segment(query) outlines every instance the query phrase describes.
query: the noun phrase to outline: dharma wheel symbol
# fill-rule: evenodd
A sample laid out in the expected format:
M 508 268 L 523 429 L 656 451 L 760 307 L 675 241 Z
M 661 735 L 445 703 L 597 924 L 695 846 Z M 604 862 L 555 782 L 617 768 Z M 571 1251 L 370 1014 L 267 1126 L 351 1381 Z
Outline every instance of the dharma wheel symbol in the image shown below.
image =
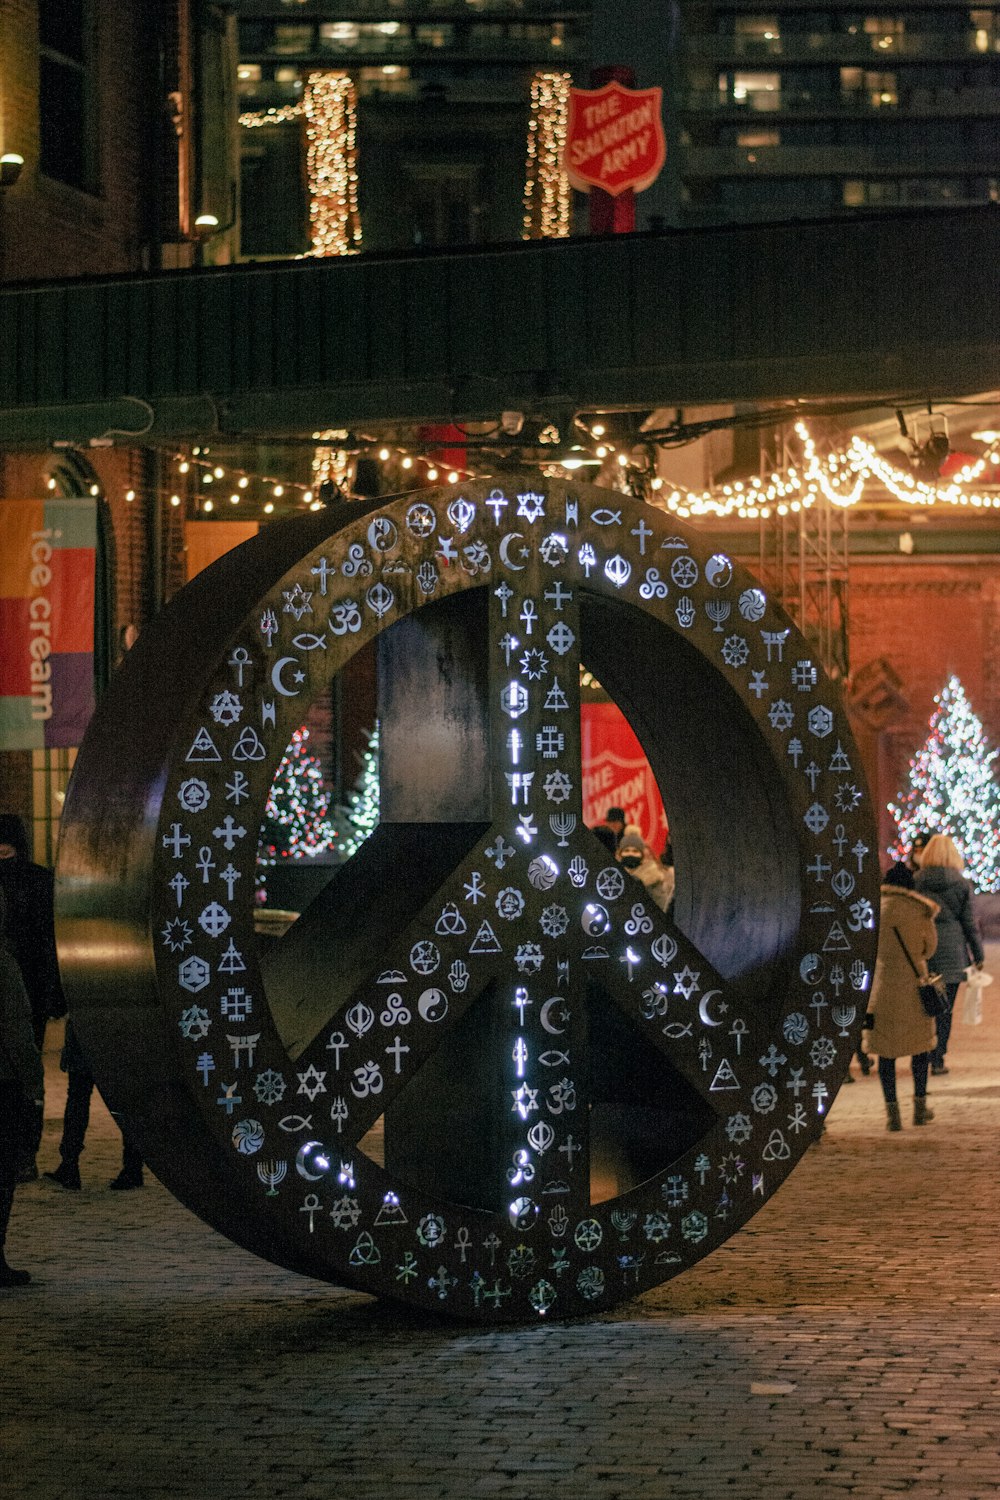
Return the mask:
M 590 1312 L 660 1283 L 716 1248 L 763 1203 L 817 1134 L 854 1046 L 874 956 L 875 926 L 851 915 L 877 894 L 876 840 L 866 797 L 836 795 L 864 783 L 833 684 L 793 688 L 790 673 L 809 650 L 744 571 L 656 511 L 606 491 L 530 477 L 500 489 L 474 484 L 368 509 L 346 507 L 277 523 L 193 581 L 143 634 L 107 693 L 81 750 L 66 807 L 58 874 L 58 937 L 70 1007 L 101 1087 L 159 1177 L 184 1203 L 240 1244 L 283 1266 L 471 1320 L 508 1321 Z M 252 920 L 257 829 L 275 770 L 312 700 L 359 650 L 378 653 L 382 822 L 275 947 L 260 949 Z M 665 916 L 584 825 L 579 682 L 585 666 L 618 703 L 638 733 L 666 804 L 677 867 L 676 902 Z M 753 588 L 742 653 L 723 652 L 705 602 L 737 604 Z M 662 588 L 643 587 L 653 565 Z

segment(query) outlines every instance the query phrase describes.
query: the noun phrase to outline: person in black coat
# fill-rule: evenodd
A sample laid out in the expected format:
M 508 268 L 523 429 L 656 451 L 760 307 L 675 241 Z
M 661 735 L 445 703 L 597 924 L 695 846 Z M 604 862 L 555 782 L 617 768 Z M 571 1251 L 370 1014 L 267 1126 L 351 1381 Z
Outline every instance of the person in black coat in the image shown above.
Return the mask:
M 931 1058 L 931 1073 L 935 1076 L 947 1075 L 945 1057 L 950 1034 L 955 998 L 970 961 L 981 970 L 984 959 L 983 943 L 973 907 L 971 884 L 964 876 L 962 854 L 948 835 L 937 834 L 930 838 L 920 857 L 920 868 L 915 878 L 915 887 L 918 892 L 936 902 L 940 908 L 936 918 L 938 940 L 932 965 L 945 982 L 947 993 L 947 1011 L 937 1021 L 937 1043 Z
M 4 1250 L 7 1229 L 20 1166 L 20 1142 L 26 1132 L 22 1124 L 24 1116 L 41 1119 L 43 1076 L 41 1057 L 34 1040 L 29 1000 L 19 967 L 4 941 L 4 896 L 0 890 L 0 1289 L 26 1285 L 31 1279 L 29 1272 L 12 1268 L 6 1260 Z
M 48 1020 L 63 1016 L 66 1011 L 59 975 L 54 932 L 54 877 L 52 871 L 31 861 L 26 830 L 21 818 L 13 814 L 0 814 L 0 887 L 6 900 L 8 945 L 20 968 L 29 999 L 36 1044 L 41 1049 Z
M 54 879 L 52 871 L 31 861 L 27 835 L 22 819 L 14 814 L 0 814 L 0 889 L 6 902 L 8 946 L 19 967 L 28 996 L 35 1042 L 39 1052 L 43 1047 L 47 1021 L 65 1015 L 66 1007 L 60 982 L 54 931 Z M 21 1142 L 20 1180 L 30 1180 L 38 1176 L 35 1160 L 40 1138 L 41 1120 L 40 1116 L 36 1123 L 40 1135 L 28 1134 Z

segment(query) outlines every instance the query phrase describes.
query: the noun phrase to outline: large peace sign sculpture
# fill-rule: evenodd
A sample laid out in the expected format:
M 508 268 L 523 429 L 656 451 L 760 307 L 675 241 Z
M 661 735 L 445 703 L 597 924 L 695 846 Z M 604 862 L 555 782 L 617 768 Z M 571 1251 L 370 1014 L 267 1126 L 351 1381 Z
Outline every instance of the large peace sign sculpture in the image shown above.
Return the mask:
M 203 574 L 147 629 L 114 682 L 83 745 L 66 804 L 58 876 L 59 946 L 74 1019 L 106 1095 L 158 1176 L 183 1202 L 235 1241 L 286 1267 L 472 1320 L 509 1320 L 598 1310 L 670 1278 L 722 1243 L 766 1200 L 818 1133 L 859 1035 L 874 956 L 878 866 L 867 794 L 836 690 L 755 580 L 664 514 L 609 491 L 530 478 L 408 495 L 366 513 L 350 507 L 277 524 Z M 366 641 L 379 639 L 382 824 L 273 951 L 258 953 L 252 916 L 257 835 L 274 772 L 311 699 Z M 625 711 L 641 740 L 667 805 L 678 874 L 675 904 L 666 916 L 582 822 L 579 681 L 584 662 Z

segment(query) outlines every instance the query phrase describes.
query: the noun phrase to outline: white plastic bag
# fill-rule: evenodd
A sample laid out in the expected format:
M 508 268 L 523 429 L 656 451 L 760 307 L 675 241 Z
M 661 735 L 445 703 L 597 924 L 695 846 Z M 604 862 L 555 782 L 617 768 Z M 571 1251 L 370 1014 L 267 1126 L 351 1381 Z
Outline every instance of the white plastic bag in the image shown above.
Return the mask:
M 966 971 L 966 985 L 963 1002 L 962 1019 L 964 1024 L 974 1026 L 982 1023 L 982 997 L 984 989 L 992 982 L 993 976 L 971 965 Z

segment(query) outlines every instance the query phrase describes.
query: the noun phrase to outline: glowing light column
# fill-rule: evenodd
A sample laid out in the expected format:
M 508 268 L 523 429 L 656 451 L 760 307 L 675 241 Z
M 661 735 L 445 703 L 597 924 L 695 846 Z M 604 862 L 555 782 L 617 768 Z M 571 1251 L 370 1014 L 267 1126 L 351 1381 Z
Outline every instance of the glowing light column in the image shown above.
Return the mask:
M 307 136 L 307 165 L 310 199 L 311 255 L 321 257 L 357 254 L 361 245 L 361 230 L 357 194 L 358 185 L 356 147 L 356 90 L 349 73 L 338 72 L 314 72 L 309 75 L 304 100 Z
M 538 72 L 532 77 L 524 197 L 523 239 L 568 237 L 570 230 L 571 190 L 563 163 L 563 154 L 566 138 L 570 75 L 566 73 Z

